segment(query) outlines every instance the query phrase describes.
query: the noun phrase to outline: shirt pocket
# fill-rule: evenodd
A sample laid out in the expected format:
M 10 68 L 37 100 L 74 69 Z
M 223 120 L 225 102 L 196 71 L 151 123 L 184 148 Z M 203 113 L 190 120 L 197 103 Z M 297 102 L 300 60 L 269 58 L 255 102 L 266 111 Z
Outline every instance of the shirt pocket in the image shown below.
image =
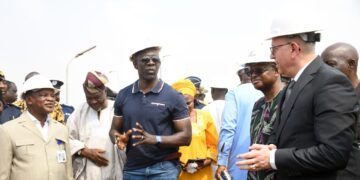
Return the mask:
M 56 136 L 58 137 L 55 137 L 56 142 L 59 147 L 60 150 L 66 150 L 65 147 L 68 142 L 67 138 L 60 136 Z
M 169 112 L 168 109 L 167 105 L 163 103 L 153 102 L 151 102 L 148 107 L 149 108 L 147 112 L 154 116 L 155 117 L 159 115 L 159 114 L 165 116 L 167 116 Z
M 26 140 L 19 140 L 15 142 L 16 150 L 16 154 L 18 154 L 20 156 L 29 155 L 33 152 L 35 143 L 33 143 L 35 142 L 29 139 L 24 139 Z

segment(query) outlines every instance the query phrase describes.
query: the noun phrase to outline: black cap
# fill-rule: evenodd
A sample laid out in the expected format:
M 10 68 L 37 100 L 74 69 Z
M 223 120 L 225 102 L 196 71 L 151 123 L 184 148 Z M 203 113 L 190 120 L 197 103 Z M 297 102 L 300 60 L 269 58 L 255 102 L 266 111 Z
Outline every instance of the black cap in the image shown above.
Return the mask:
M 50 80 L 54 88 L 58 89 L 62 88 L 61 87 L 64 83 L 62 81 L 58 80 Z
M 194 76 L 190 76 L 186 78 L 184 78 L 190 80 L 194 85 L 197 89 L 199 89 L 201 84 L 201 79 L 198 77 Z

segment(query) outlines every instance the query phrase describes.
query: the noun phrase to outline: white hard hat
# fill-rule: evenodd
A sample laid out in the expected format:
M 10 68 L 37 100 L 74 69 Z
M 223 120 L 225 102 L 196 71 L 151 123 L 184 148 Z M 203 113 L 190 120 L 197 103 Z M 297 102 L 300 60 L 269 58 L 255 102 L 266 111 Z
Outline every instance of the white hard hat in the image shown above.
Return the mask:
M 161 50 L 161 47 L 160 46 L 156 46 L 152 45 L 154 46 L 142 46 L 143 48 L 137 50 L 132 53 L 130 57 L 130 60 L 132 60 L 133 56 L 137 53 L 141 51 L 143 51 L 147 49 L 155 49 L 159 51 Z
M 246 64 L 253 63 L 271 62 L 275 62 L 275 60 L 270 58 L 270 52 L 269 47 L 264 44 L 261 44 L 261 45 L 255 48 L 251 51 L 250 52 L 246 59 L 244 65 L 243 63 L 244 68 Z
M 147 49 L 155 49 L 159 51 L 161 50 L 161 46 L 159 46 L 159 43 L 149 39 L 150 38 L 144 38 L 138 37 L 134 39 L 127 45 L 130 47 L 129 52 L 128 52 L 130 56 L 130 60 L 132 60 L 133 56 L 137 53 L 141 51 L 143 51 Z
M 228 88 L 228 85 L 226 85 L 225 79 L 215 78 L 216 79 L 212 79 L 210 83 L 208 84 L 210 84 L 210 88 L 219 88 L 223 89 Z
M 278 37 L 297 34 L 301 34 L 306 33 L 319 31 L 321 28 L 320 29 L 312 16 L 312 18 L 308 18 L 301 16 L 280 16 L 273 19 L 271 26 L 270 34 L 267 36 L 267 40 L 269 40 L 273 38 Z
M 56 91 L 57 93 L 57 91 L 53 86 L 49 79 L 39 74 L 40 75 L 36 75 L 30 78 L 24 82 L 23 87 L 22 93 L 24 93 L 24 94 L 28 91 L 38 89 L 52 89 Z

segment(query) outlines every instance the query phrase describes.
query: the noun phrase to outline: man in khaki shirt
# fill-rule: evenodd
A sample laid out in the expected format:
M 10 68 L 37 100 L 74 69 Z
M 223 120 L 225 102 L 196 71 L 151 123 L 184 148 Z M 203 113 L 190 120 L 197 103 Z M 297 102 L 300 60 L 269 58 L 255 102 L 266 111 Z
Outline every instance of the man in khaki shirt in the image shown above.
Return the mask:
M 26 81 L 24 84 L 23 96 L 28 108 L 19 118 L 8 122 L 0 126 L 0 150 L 1 154 L 0 159 L 0 180 L 21 180 L 25 179 L 44 180 L 58 180 L 73 179 L 69 141 L 67 128 L 62 124 L 50 118 L 48 114 L 53 111 L 55 104 L 55 90 L 48 79 L 40 75 L 35 75 Z

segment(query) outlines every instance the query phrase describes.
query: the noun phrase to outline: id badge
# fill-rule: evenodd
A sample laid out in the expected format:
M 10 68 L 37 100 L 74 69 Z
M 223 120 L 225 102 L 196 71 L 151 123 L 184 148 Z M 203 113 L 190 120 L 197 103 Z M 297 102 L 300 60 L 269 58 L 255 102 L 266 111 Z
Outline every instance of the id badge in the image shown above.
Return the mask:
M 58 163 L 65 163 L 66 161 L 66 154 L 65 150 L 61 150 L 57 151 L 57 159 Z

